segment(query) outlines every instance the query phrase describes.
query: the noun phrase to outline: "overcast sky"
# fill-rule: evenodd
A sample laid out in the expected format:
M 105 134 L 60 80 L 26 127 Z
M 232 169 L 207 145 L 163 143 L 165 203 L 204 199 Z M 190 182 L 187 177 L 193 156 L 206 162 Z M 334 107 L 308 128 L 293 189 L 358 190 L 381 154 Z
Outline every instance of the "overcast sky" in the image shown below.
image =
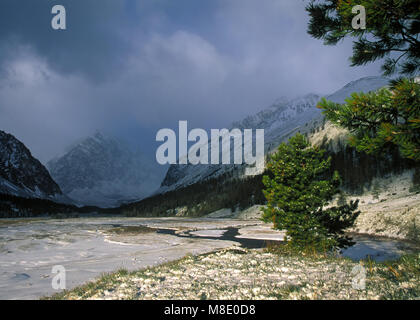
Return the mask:
M 374 64 L 359 68 L 350 68 L 348 58 L 351 53 L 351 40 L 332 47 L 312 38 L 306 33 L 308 18 L 304 9 L 307 1 L 297 0 L 25 0 L 0 0 L 0 129 L 13 134 L 30 148 L 33 154 L 44 163 L 61 152 L 71 143 L 98 130 L 127 139 L 134 145 L 154 157 L 155 133 L 161 128 L 178 126 L 178 120 L 188 120 L 191 127 L 221 128 L 267 107 L 280 96 L 293 97 L 311 92 L 323 94 L 334 92 L 350 81 L 369 75 L 380 75 L 379 64 Z M 51 9 L 54 4 L 63 4 L 67 11 L 67 31 L 56 31 L 51 28 Z

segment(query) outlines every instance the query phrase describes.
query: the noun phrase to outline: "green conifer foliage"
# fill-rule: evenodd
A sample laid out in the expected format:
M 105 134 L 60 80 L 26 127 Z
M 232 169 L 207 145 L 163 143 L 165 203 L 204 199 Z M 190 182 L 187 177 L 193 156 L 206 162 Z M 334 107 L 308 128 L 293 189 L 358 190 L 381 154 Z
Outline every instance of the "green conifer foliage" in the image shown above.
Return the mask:
M 328 120 L 342 127 L 349 129 L 352 134 L 350 138 L 350 145 L 361 151 L 371 154 L 377 154 L 389 151 L 393 146 L 397 146 L 400 152 L 403 157 L 417 162 L 420 161 L 420 85 L 413 80 L 403 79 L 398 81 L 390 88 L 382 88 L 376 92 L 364 93 L 354 93 L 347 99 L 345 104 L 339 104 L 322 99 L 318 106 L 325 111 L 323 112 Z
M 353 54 L 350 58 L 352 66 L 360 66 L 381 59 L 385 59 L 382 68 L 386 76 L 396 72 L 405 75 L 412 76 L 420 72 L 420 41 L 418 36 L 420 32 L 420 0 L 360 0 L 356 1 L 344 0 L 311 0 L 306 9 L 310 17 L 308 32 L 312 37 L 323 40 L 326 45 L 334 45 L 345 38 L 350 37 L 356 39 L 353 43 Z M 357 4 L 365 7 L 366 19 L 365 28 L 353 28 L 352 21 L 355 17 L 353 9 Z
M 334 247 L 350 245 L 350 239 L 344 235 L 343 230 L 353 224 L 360 212 L 356 212 L 358 201 L 336 207 L 325 208 L 339 190 L 340 179 L 338 173 L 329 174 L 330 164 L 331 159 L 326 157 L 324 150 L 310 146 L 306 138 L 302 134 L 298 134 L 289 139 L 289 144 L 282 143 L 267 164 L 268 175 L 263 176 L 263 182 L 265 186 L 264 194 L 267 200 L 267 205 L 263 213 L 263 221 L 274 223 L 274 229 L 286 230 L 287 242 L 295 248 L 311 248 L 321 251 L 326 251 Z

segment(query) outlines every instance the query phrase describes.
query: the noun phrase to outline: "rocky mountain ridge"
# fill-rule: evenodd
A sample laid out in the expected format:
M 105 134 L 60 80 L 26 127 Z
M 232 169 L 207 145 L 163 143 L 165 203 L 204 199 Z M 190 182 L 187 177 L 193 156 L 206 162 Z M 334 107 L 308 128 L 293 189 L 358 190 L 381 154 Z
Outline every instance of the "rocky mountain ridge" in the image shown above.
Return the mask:
M 40 161 L 33 157 L 28 148 L 20 141 L 10 134 L 0 130 L 0 193 L 8 194 L 16 196 L 34 198 L 43 198 L 53 200 L 63 200 L 63 195 L 61 190 L 57 183 L 52 179 L 47 169 L 42 165 Z

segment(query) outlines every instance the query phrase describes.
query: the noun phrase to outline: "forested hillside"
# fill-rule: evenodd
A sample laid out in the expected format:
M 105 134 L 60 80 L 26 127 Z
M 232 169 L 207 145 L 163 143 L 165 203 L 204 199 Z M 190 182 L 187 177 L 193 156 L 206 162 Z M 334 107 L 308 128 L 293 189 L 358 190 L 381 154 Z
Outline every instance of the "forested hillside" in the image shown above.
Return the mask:
M 153 196 L 138 202 L 120 207 L 121 213 L 133 216 L 201 216 L 223 208 L 230 208 L 234 210 L 247 208 L 255 204 L 265 204 L 265 199 L 262 193 L 263 186 L 262 181 L 262 175 L 244 178 L 233 177 L 230 172 L 216 178 L 203 181 L 189 186 Z M 313 142 L 315 135 L 319 141 L 314 143 L 327 150 L 327 154 L 332 157 L 331 171 L 339 171 L 342 182 L 341 188 L 348 193 L 356 195 L 374 187 L 372 183 L 375 177 L 381 177 L 392 174 L 399 174 L 406 170 L 415 168 L 415 162 L 401 158 L 397 151 L 382 157 L 358 152 L 347 144 L 344 134 L 331 134 L 331 124 L 319 122 L 318 126 L 312 129 L 306 134 Z M 420 176 L 417 172 L 413 178 L 413 185 L 420 185 Z

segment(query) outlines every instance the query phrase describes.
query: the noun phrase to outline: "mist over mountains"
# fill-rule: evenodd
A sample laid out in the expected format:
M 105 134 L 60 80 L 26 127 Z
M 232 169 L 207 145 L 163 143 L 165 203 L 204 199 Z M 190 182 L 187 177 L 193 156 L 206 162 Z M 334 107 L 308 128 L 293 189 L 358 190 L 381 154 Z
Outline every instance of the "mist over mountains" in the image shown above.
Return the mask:
M 143 198 L 147 196 L 158 187 L 161 179 L 158 165 L 152 163 L 139 151 L 133 151 L 121 141 L 98 132 L 92 136 L 86 138 L 71 146 L 65 154 L 48 162 L 47 166 L 53 178 L 61 187 L 64 193 L 74 200 L 77 204 L 107 207 L 118 206 L 122 203 Z
M 316 107 L 317 102 L 322 98 L 316 94 L 310 93 L 291 100 L 283 99 L 278 100 L 272 105 L 266 109 L 254 115 L 247 117 L 241 121 L 232 123 L 231 128 L 248 129 L 265 129 L 265 153 L 270 152 L 277 148 L 279 144 L 287 139 L 298 131 L 302 133 L 308 132 L 316 121 L 322 121 L 323 117 L 320 109 Z M 241 176 L 245 165 L 190 165 L 192 164 L 183 165 L 175 164 L 170 166 L 158 192 L 162 193 L 183 187 L 208 179 L 217 177 L 230 171 L 234 176 Z M 366 77 L 350 82 L 342 88 L 329 95 L 326 96 L 327 99 L 338 103 L 343 103 L 346 98 L 353 92 L 366 92 L 376 90 L 388 84 L 389 79 L 382 77 Z M 231 156 L 236 149 L 242 149 L 242 145 L 236 146 L 231 143 Z
M 145 198 L 153 194 L 159 194 L 178 189 L 209 179 L 223 176 L 242 177 L 246 165 L 171 165 L 165 173 L 166 167 L 157 164 L 154 155 L 143 154 L 138 150 L 134 150 L 120 140 L 98 132 L 69 146 L 64 154 L 49 161 L 46 166 L 48 170 L 38 161 L 22 143 L 13 136 L 0 131 L 0 193 L 32 198 L 43 198 L 82 206 L 117 207 L 125 203 L 134 202 Z M 307 133 L 323 121 L 321 110 L 315 107 L 321 96 L 311 93 L 291 100 L 280 99 L 264 110 L 232 124 L 230 128 L 247 129 L 265 129 L 265 153 L 275 150 L 279 144 L 298 132 Z M 350 83 L 325 98 L 340 103 L 353 92 L 372 91 L 387 85 L 389 80 L 381 77 L 365 77 Z M 236 146 L 231 142 L 229 151 L 233 156 L 236 147 L 242 149 L 242 145 Z

